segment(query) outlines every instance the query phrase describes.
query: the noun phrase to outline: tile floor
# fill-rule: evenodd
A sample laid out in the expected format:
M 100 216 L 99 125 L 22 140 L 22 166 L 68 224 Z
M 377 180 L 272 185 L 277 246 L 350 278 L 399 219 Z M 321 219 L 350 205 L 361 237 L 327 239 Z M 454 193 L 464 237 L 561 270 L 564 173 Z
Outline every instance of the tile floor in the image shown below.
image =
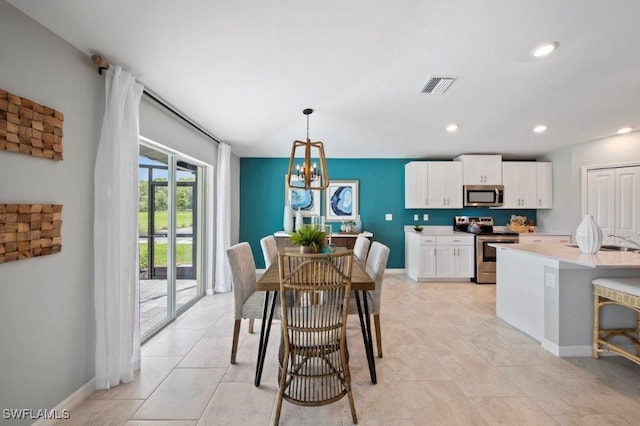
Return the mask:
M 560 359 L 545 351 L 533 340 L 495 317 L 495 286 L 466 283 L 415 283 L 403 275 L 388 274 L 385 278 L 381 318 L 382 322 L 384 358 L 377 359 L 378 385 L 371 385 L 357 317 L 351 317 L 348 336 L 355 402 L 360 425 L 640 425 L 640 366 L 618 357 Z M 133 382 L 105 391 L 97 391 L 81 405 L 71 411 L 71 418 L 62 425 L 269 425 L 272 421 L 276 399 L 276 358 L 279 326 L 273 328 L 261 386 L 256 388 L 253 383 L 258 334 L 247 334 L 247 321 L 243 322 L 236 365 L 229 364 L 233 317 L 231 293 L 206 297 L 143 347 L 142 368 Z M 281 425 L 351 425 L 348 403 L 345 397 L 337 403 L 322 407 L 296 407 L 284 401 Z

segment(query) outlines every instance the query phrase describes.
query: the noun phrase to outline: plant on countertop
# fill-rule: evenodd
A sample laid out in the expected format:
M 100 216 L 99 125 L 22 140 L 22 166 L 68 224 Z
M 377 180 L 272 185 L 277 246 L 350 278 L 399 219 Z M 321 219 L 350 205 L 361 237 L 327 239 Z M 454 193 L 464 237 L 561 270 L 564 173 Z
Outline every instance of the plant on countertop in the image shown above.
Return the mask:
M 310 247 L 312 252 L 319 252 L 322 247 L 327 236 L 327 233 L 318 229 L 311 225 L 305 224 L 298 230 L 293 232 L 290 237 L 290 241 L 294 244 L 304 247 L 306 246 Z
M 421 232 L 423 229 L 424 228 L 420 225 L 414 225 L 414 230 L 417 232 Z

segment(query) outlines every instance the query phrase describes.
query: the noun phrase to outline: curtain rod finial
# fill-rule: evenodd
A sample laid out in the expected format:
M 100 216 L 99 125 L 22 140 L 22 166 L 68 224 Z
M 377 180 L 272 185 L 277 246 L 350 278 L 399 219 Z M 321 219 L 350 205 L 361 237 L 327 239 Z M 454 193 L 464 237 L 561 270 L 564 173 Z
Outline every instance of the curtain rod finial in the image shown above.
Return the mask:
M 100 55 L 95 54 L 97 55 L 92 55 L 91 58 L 92 62 L 100 68 L 98 69 L 108 69 L 110 66 L 108 62 Z

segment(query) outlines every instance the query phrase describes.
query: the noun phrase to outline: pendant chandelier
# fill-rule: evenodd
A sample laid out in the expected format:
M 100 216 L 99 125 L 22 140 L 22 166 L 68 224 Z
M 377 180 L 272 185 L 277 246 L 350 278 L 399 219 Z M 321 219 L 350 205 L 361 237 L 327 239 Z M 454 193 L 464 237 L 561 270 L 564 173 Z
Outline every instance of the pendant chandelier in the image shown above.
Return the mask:
M 311 142 L 309 138 L 309 116 L 313 111 L 313 109 L 303 109 L 303 114 L 307 115 L 307 137 L 305 142 L 295 140 L 292 147 L 287 177 L 287 185 L 291 188 L 300 188 L 316 190 L 323 190 L 327 188 L 329 184 L 329 180 L 324 149 L 322 142 Z M 304 148 L 304 157 L 296 157 L 296 152 L 300 148 Z M 297 161 L 303 161 L 298 164 Z M 314 153 L 312 156 L 312 149 Z

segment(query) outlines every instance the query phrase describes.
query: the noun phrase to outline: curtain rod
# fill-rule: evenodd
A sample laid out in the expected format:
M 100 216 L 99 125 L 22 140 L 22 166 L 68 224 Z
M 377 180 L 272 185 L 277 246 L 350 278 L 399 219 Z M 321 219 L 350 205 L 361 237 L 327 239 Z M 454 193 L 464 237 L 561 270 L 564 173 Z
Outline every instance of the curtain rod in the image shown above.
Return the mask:
M 146 87 L 144 87 L 143 92 L 149 97 L 163 107 L 194 128 L 218 144 L 222 143 L 208 131 L 198 124 L 172 105 L 163 99 L 154 92 Z M 101 55 L 92 55 L 91 59 L 94 64 L 98 66 L 98 71 L 101 76 L 103 71 L 109 69 L 110 65 Z

